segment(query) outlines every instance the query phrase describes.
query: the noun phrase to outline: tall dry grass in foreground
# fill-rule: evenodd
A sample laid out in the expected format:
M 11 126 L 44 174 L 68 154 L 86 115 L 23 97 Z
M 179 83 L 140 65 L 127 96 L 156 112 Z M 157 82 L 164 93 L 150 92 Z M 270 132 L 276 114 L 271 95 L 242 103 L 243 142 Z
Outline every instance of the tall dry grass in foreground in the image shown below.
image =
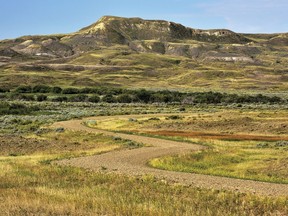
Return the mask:
M 100 153 L 104 150 L 109 151 L 121 148 L 130 148 L 126 140 L 117 140 L 97 134 L 65 132 L 58 134 L 48 133 L 35 138 L 48 141 L 40 149 L 39 142 L 26 142 L 26 145 L 10 145 L 1 152 L 0 161 L 0 215 L 20 216 L 27 215 L 114 215 L 211 215 L 288 215 L 288 197 L 262 197 L 255 195 L 208 189 L 200 189 L 192 186 L 188 187 L 173 184 L 169 184 L 164 181 L 158 180 L 151 176 L 128 177 L 114 174 L 98 173 L 78 168 L 68 167 L 61 167 L 51 164 L 50 161 L 59 158 Z M 15 154 L 8 156 L 11 150 L 21 152 L 22 155 Z M 36 144 L 39 148 L 34 148 Z
M 263 197 L 247 194 L 242 194 L 225 191 L 202 189 L 177 185 L 170 185 L 164 182 L 157 180 L 152 176 L 144 176 L 136 178 L 122 176 L 114 174 L 97 173 L 90 171 L 77 168 L 67 167 L 60 167 L 46 163 L 47 156 L 27 156 L 23 157 L 2 157 L 1 162 L 0 189 L 0 215 L 117 215 L 285 215 L 288 211 L 288 202 L 287 197 L 279 198 Z

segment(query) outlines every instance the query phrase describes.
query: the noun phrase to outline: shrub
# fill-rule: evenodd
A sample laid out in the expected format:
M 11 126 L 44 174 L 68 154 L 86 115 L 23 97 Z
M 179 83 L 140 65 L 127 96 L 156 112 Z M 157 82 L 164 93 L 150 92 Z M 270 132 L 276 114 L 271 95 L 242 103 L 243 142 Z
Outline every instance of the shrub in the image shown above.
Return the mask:
M 47 99 L 47 95 L 37 95 L 37 96 L 36 100 L 40 102 L 48 100 Z
M 79 93 L 84 94 L 90 94 L 95 92 L 94 89 L 90 88 L 83 88 L 79 90 Z
M 275 143 L 275 147 L 288 147 L 288 141 L 279 141 Z
M 137 91 L 136 95 L 140 101 L 145 102 L 143 103 L 148 103 L 150 100 L 151 96 L 151 92 L 148 91 L 144 89 L 139 90 L 141 91 Z
M 267 143 L 259 143 L 255 146 L 258 148 L 268 148 L 269 146 L 269 144 Z
M 147 120 L 151 121 L 159 121 L 161 120 L 157 117 L 152 117 Z
M 179 111 L 182 112 L 186 111 L 186 108 L 185 107 L 181 107 L 180 106 Z
M 94 103 L 98 103 L 100 101 L 100 97 L 98 95 L 94 95 L 90 97 L 89 96 L 88 101 Z
M 56 127 L 55 132 L 60 133 L 62 133 L 66 130 L 62 127 L 58 127 L 60 128 L 57 128 Z
M 184 118 L 183 117 L 176 115 L 172 115 L 165 118 L 167 120 L 176 120 Z
M 62 88 L 60 87 L 54 86 L 56 87 L 52 87 L 51 90 L 52 93 L 59 94 L 62 92 Z
M 62 92 L 64 94 L 78 94 L 79 93 L 79 89 L 75 88 L 65 88 L 67 89 L 63 89 Z
M 38 111 L 40 108 L 37 106 L 31 106 L 29 107 L 22 104 L 15 103 L 11 104 L 6 103 L 1 102 L 3 103 L 0 103 L 0 115 L 21 115 L 28 114 L 34 111 Z
M 62 96 L 58 97 L 52 98 L 52 102 L 67 102 L 68 100 L 69 99 L 65 96 Z
M 17 87 L 15 91 L 19 93 L 31 93 L 32 91 L 32 87 L 30 86 L 21 86 Z
M 6 88 L 0 87 L 0 93 L 3 93 L 10 92 L 10 89 Z
M 18 99 L 20 100 L 29 101 L 35 101 L 35 99 L 33 95 L 20 95 L 22 94 L 18 95 Z
M 112 103 L 116 103 L 117 101 L 117 100 L 113 95 L 107 94 L 109 95 L 105 95 L 102 99 L 103 102 Z
M 121 94 L 117 97 L 117 101 L 120 103 L 131 103 L 133 99 L 132 99 L 131 95 L 127 94 Z
M 32 90 L 33 93 L 49 93 L 51 91 L 51 87 L 46 85 L 37 85 L 33 87 Z
M 88 96 L 87 95 L 79 94 L 80 95 L 76 95 L 69 98 L 68 101 L 73 102 L 83 102 L 87 101 Z

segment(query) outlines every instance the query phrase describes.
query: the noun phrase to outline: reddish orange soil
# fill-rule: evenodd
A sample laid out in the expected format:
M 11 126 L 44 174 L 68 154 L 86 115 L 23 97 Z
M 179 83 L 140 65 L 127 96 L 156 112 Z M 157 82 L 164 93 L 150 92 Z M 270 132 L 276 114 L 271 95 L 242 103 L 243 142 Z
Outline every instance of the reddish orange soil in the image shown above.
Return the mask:
M 210 133 L 199 132 L 181 131 L 169 131 L 163 130 L 165 131 L 145 131 L 145 133 L 152 134 L 152 135 L 171 136 L 189 137 L 193 138 L 208 139 L 228 140 L 240 140 L 238 141 L 245 140 L 264 141 L 277 141 L 284 140 L 288 141 L 288 136 L 269 136 L 261 135 L 241 134 L 230 134 Z

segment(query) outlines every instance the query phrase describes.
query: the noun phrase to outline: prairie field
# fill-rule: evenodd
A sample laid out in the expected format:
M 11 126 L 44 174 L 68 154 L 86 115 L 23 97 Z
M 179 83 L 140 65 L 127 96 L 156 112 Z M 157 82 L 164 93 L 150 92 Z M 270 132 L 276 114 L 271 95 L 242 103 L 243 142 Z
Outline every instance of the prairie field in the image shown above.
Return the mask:
M 17 101 L 27 107 L 39 106 L 32 113 L 7 115 L 2 115 L 0 143 L 1 152 L 0 161 L 1 170 L 0 181 L 1 215 L 224 215 L 287 215 L 288 196 L 277 196 L 223 189 L 209 188 L 183 184 L 158 178 L 154 174 L 130 175 L 111 172 L 104 166 L 98 171 L 71 166 L 58 165 L 58 161 L 104 154 L 151 147 L 138 142 L 112 135 L 72 130 L 64 128 L 51 128 L 50 125 L 54 122 L 78 118 L 85 118 L 82 123 L 82 127 L 99 129 L 124 134 L 132 134 L 147 137 L 155 137 L 164 140 L 172 140 L 204 146 L 205 150 L 164 156 L 147 161 L 147 166 L 159 169 L 226 177 L 234 179 L 248 179 L 261 182 L 280 183 L 286 188 L 288 182 L 287 165 L 287 109 L 281 105 L 276 111 L 272 105 L 227 108 L 220 105 L 185 106 L 185 112 L 176 104 L 101 104 L 82 103 L 24 102 Z M 91 116 L 98 116 L 96 121 Z

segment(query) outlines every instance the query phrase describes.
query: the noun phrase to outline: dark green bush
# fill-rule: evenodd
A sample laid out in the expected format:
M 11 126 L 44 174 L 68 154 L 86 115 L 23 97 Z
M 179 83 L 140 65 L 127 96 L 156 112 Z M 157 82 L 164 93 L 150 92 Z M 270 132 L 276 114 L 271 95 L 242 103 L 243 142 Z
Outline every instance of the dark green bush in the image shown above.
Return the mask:
M 148 103 L 150 100 L 151 96 L 151 92 L 144 89 L 142 89 L 136 92 L 137 99 L 138 98 L 141 102 Z
M 47 99 L 47 95 L 37 95 L 36 100 L 40 102 L 48 100 Z
M 164 119 L 169 120 L 176 120 L 181 119 L 184 117 L 176 115 L 172 115 L 167 117 Z
M 3 93 L 10 92 L 10 89 L 2 87 L 0 87 L 0 93 Z
M 131 103 L 133 100 L 132 96 L 129 94 L 125 94 L 127 93 L 118 95 L 117 100 L 119 103 Z
M 84 102 L 88 100 L 88 96 L 87 95 L 79 94 L 80 95 L 76 95 L 69 98 L 68 99 L 69 102 Z
M 88 100 L 89 102 L 96 103 L 100 102 L 100 97 L 98 95 L 94 95 L 88 98 Z
M 79 94 L 80 90 L 79 92 L 79 89 L 75 88 L 67 88 L 62 90 L 62 94 Z
M 117 101 L 117 100 L 113 95 L 109 94 L 107 95 L 105 95 L 102 99 L 103 102 L 112 103 L 116 103 Z
M 26 106 L 22 104 L 14 103 L 10 104 L 6 102 L 0 102 L 0 115 L 19 115 L 30 114 L 32 112 L 40 110 L 41 109 L 37 106 Z
M 35 99 L 34 95 L 26 95 L 20 94 L 18 98 L 18 100 L 31 101 L 35 101 Z
M 15 91 L 18 93 L 31 93 L 32 91 L 32 87 L 28 85 L 26 86 L 21 86 L 17 87 Z
M 68 100 L 69 99 L 65 96 L 61 96 L 53 98 L 50 100 L 53 102 L 67 102 Z
M 46 85 L 37 85 L 33 87 L 32 90 L 33 93 L 49 93 L 51 91 L 51 87 Z
M 51 93 L 60 94 L 62 92 L 62 88 L 60 87 L 54 86 L 56 87 L 52 87 L 51 89 Z

